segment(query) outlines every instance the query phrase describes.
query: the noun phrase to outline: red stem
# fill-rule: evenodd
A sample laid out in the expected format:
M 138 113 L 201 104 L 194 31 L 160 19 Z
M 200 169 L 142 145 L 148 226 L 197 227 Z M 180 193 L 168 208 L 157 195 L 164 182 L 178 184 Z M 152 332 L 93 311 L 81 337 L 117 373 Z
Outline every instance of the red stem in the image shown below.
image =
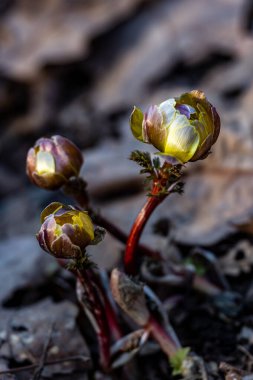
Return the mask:
M 137 263 L 136 265 L 137 258 L 135 254 L 137 249 L 140 237 L 143 230 L 150 216 L 155 209 L 164 199 L 167 195 L 157 195 L 159 192 L 159 184 L 154 183 L 152 191 L 152 195 L 148 198 L 145 204 L 139 213 L 133 224 L 129 237 L 127 241 L 126 249 L 125 251 L 124 262 L 126 273 L 133 275 L 137 274 Z
M 115 339 L 120 339 L 122 336 L 121 330 L 118 324 L 117 318 L 114 310 L 106 294 L 104 289 L 96 275 L 92 269 L 86 270 L 72 270 L 72 273 L 77 277 L 78 277 L 84 288 L 87 292 L 89 296 L 89 299 L 95 307 L 94 307 L 93 311 L 95 315 L 100 331 L 98 334 L 98 340 L 101 364 L 104 369 L 108 368 L 110 360 L 110 332 L 113 334 Z M 58 263 L 66 270 L 66 260 L 58 259 Z M 100 301 L 102 296 L 103 301 L 104 302 Z M 104 317 L 106 314 L 106 318 Z
M 90 268 L 89 273 L 91 281 L 92 281 L 96 286 L 99 290 L 99 292 L 101 295 L 103 299 L 106 318 L 107 318 L 108 324 L 110 327 L 110 331 L 113 336 L 116 340 L 122 338 L 122 332 L 120 327 L 118 323 L 117 317 L 109 299 L 102 284 L 101 285 L 100 279 L 96 275 Z
M 93 306 L 93 312 L 99 327 L 99 330 L 97 334 L 98 342 L 99 346 L 100 356 L 101 365 L 104 370 L 108 370 L 110 363 L 110 330 L 107 322 L 107 318 L 105 318 L 105 312 L 103 304 L 96 288 L 96 282 L 94 285 L 94 274 L 91 269 L 86 270 L 78 270 L 77 275 L 88 295 L 89 300 Z
M 119 241 L 126 245 L 128 238 L 127 234 L 120 229 L 109 221 L 99 214 L 99 215 L 95 214 L 91 209 L 92 214 L 95 215 L 93 219 L 95 223 L 104 228 L 113 236 Z M 139 246 L 138 244 L 138 249 L 141 255 L 149 257 L 156 259 L 162 259 L 160 252 L 158 251 L 153 250 L 149 248 L 144 245 L 140 244 Z
M 98 289 L 100 294 L 103 299 L 104 306 L 105 312 L 106 317 L 109 322 L 110 330 L 115 340 L 119 340 L 122 336 L 122 332 L 120 327 L 118 323 L 117 317 L 110 301 L 103 286 L 100 281 L 100 279 L 96 275 L 92 269 L 89 269 L 89 278 Z M 65 268 L 66 270 L 66 260 L 62 259 L 57 260 L 61 267 Z M 81 280 L 80 276 L 78 274 L 75 270 L 71 272 Z M 85 280 L 85 278 L 81 281 L 83 285 Z M 84 272 L 87 273 L 87 270 Z M 86 278 L 87 280 L 87 275 Z
M 172 338 L 172 337 L 156 320 L 151 316 L 148 322 L 148 323 L 147 327 L 153 336 L 157 341 L 162 349 L 167 355 L 169 357 L 171 357 L 176 354 L 176 353 L 181 347 L 181 346 L 178 340 Z

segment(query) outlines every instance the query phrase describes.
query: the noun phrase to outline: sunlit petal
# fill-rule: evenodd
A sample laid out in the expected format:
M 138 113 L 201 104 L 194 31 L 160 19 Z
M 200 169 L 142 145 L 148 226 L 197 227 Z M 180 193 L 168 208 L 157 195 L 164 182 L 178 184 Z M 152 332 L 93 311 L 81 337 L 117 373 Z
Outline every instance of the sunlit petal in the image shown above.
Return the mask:
M 139 108 L 135 107 L 134 107 L 133 111 L 130 117 L 130 126 L 133 134 L 135 138 L 143 142 L 142 129 L 143 117 L 144 117 L 142 112 Z
M 177 158 L 182 162 L 186 162 L 193 157 L 198 147 L 200 139 L 198 133 L 194 127 L 189 122 L 185 115 L 179 115 L 175 120 L 170 127 L 165 150 L 165 153 L 172 156 Z
M 51 153 L 44 151 L 39 151 L 36 156 L 36 170 L 38 174 L 42 174 L 46 173 L 47 174 L 51 174 L 55 173 L 55 163 L 54 158 Z

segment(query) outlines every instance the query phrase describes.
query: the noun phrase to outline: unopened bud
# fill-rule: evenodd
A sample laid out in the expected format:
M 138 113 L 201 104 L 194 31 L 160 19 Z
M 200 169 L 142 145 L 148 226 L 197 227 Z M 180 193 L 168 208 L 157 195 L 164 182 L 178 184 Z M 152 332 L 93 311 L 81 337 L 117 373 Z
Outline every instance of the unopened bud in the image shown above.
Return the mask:
M 83 162 L 81 151 L 69 140 L 61 136 L 53 136 L 50 138 L 40 138 L 35 144 L 35 146 L 28 151 L 26 168 L 27 174 L 33 183 L 42 188 L 50 190 L 54 190 L 62 187 L 67 182 L 70 177 L 78 175 Z
M 58 202 L 54 202 L 45 208 L 41 214 L 41 220 L 42 224 L 39 233 L 36 235 L 41 248 L 58 258 L 71 259 L 76 259 L 80 258 L 86 247 L 93 242 L 95 236 L 94 233 L 94 227 L 92 221 L 87 212 L 77 210 L 69 206 L 66 206 Z

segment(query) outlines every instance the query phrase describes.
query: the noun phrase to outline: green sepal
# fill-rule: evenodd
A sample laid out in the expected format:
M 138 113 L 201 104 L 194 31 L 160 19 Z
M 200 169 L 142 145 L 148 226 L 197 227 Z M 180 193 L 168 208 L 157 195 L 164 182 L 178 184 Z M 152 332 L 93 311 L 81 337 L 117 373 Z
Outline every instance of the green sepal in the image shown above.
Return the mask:
M 184 361 L 187 357 L 190 351 L 190 348 L 188 347 L 184 348 L 182 348 L 178 349 L 176 353 L 169 359 L 170 364 L 173 370 L 172 373 L 173 376 L 180 375 L 182 374 L 183 368 L 183 363 Z
M 132 113 L 130 117 L 130 126 L 133 134 L 135 138 L 143 142 L 144 142 L 143 137 L 142 129 L 143 117 L 144 119 L 143 113 L 140 109 L 134 106 L 133 112 Z

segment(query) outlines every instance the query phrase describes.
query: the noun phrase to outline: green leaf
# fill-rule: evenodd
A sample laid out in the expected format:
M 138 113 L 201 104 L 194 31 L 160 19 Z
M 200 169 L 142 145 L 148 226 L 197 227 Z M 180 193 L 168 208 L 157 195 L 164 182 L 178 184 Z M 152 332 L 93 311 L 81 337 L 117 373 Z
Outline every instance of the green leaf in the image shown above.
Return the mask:
M 138 164 L 149 171 L 153 172 L 153 168 L 151 158 L 149 153 L 147 152 L 143 152 L 138 150 L 134 150 L 136 151 L 131 152 L 129 159 L 136 162 Z
M 132 113 L 130 117 L 130 126 L 133 134 L 135 138 L 143 142 L 142 129 L 143 115 L 142 111 L 138 108 L 134 106 L 133 112 Z
M 155 169 L 160 169 L 161 165 L 160 158 L 159 157 L 155 157 L 154 159 L 153 157 L 153 165 Z
M 190 350 L 189 346 L 185 348 L 182 348 L 177 351 L 169 360 L 172 368 L 173 369 L 172 374 L 174 376 L 182 374 L 183 364 L 184 361 L 187 357 Z
M 200 276 L 204 276 L 206 274 L 207 270 L 207 268 L 203 265 L 192 258 L 190 257 L 185 260 L 185 264 L 189 264 L 193 266 L 197 275 Z

